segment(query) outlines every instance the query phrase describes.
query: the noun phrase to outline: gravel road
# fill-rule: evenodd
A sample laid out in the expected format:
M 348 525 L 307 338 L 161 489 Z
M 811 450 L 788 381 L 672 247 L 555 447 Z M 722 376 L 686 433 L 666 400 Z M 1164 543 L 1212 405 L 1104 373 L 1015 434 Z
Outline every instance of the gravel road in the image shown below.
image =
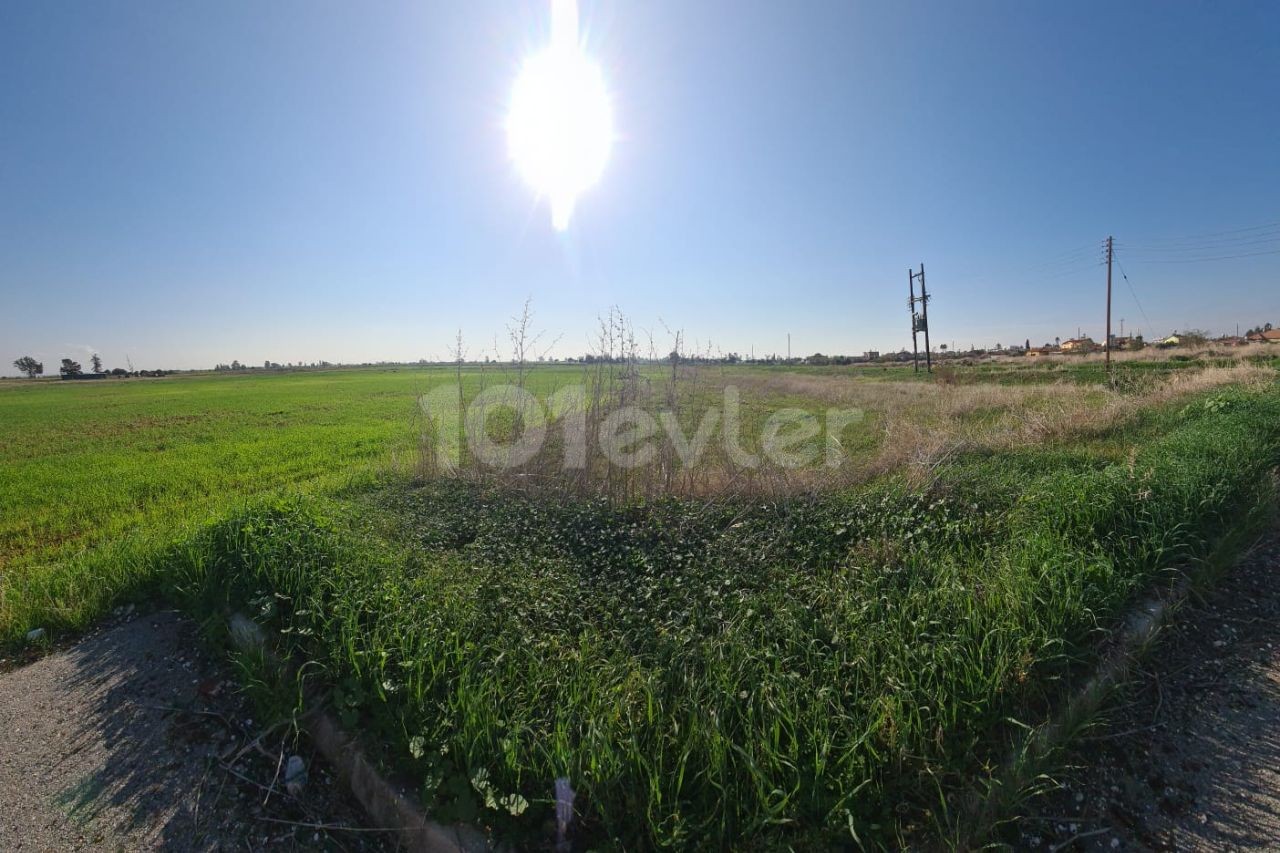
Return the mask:
M 1202 599 L 1186 602 L 1153 649 L 1136 681 L 1114 700 L 1103 724 L 1084 734 L 1069 756 L 1069 767 L 1056 791 L 1031 803 L 1017 846 L 1043 850 L 1150 850 L 1207 851 L 1280 849 L 1280 529 L 1273 531 Z
M 304 744 L 292 742 L 283 727 L 264 733 L 224 669 L 203 652 L 191 623 L 168 611 L 135 617 L 127 613 L 71 647 L 0 675 L 0 851 L 155 850 L 191 851 L 281 849 L 383 850 L 381 834 L 359 829 L 357 812 Z M 286 793 L 276 770 L 296 751 L 305 760 L 309 780 L 296 797 Z

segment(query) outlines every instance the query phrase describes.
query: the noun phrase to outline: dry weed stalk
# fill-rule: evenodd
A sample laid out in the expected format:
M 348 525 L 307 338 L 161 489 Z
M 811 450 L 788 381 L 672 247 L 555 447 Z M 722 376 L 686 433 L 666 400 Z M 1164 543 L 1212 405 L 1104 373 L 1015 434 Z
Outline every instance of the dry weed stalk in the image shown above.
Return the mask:
M 600 320 L 592 357 L 583 364 L 580 428 L 586 431 L 585 456 L 578 465 L 566 465 L 565 431 L 550 423 L 545 444 L 527 463 L 505 471 L 482 467 L 467 455 L 453 473 L 424 465 L 418 469 L 424 477 L 451 473 L 519 488 L 535 488 L 606 497 L 621 503 L 678 495 L 709 497 L 728 494 L 773 495 L 851 486 L 899 471 L 916 486 L 927 486 L 950 459 L 969 451 L 1005 452 L 1045 443 L 1064 443 L 1103 436 L 1129 422 L 1145 408 L 1228 385 L 1253 389 L 1274 381 L 1275 370 L 1252 361 L 1182 370 L 1157 378 L 1140 374 L 1119 388 L 1063 382 L 1047 385 L 872 380 L 850 375 L 713 371 L 702 375 L 684 353 L 684 332 L 671 333 L 671 349 L 662 361 L 649 334 L 647 359 L 642 359 L 635 329 L 616 307 Z M 710 448 L 697 465 L 686 465 L 669 436 L 659 431 L 650 460 L 637 466 L 615 465 L 594 438 L 617 425 L 610 418 L 630 407 L 671 419 L 685 431 L 722 398 L 727 387 L 742 395 L 746 426 L 759 426 L 771 412 L 799 398 L 814 410 L 842 408 L 867 412 L 861 452 L 847 453 L 837 468 L 818 464 L 798 469 L 768 464 L 742 465 L 720 447 Z M 531 366 L 526 355 L 541 336 L 531 333 L 528 303 L 509 329 L 517 389 L 523 391 Z M 454 350 L 461 403 L 463 353 L 460 335 Z M 820 439 L 838 450 L 845 446 L 849 435 L 823 435 Z M 510 431 L 516 435 L 523 427 L 518 404 Z M 563 413 L 551 413 L 564 425 Z

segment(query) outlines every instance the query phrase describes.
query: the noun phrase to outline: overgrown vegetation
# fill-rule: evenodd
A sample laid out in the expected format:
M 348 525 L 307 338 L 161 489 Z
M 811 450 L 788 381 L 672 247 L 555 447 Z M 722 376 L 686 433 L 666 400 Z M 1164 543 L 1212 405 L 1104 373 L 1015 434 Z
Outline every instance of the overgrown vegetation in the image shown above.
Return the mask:
M 1227 390 L 1163 410 L 1123 461 L 1066 446 L 963 455 L 950 460 L 925 492 L 893 479 L 850 492 L 783 499 L 668 500 L 634 506 L 527 495 L 457 483 L 394 487 L 347 506 L 292 501 L 248 512 L 204 534 L 182 553 L 184 585 L 209 608 L 250 607 L 313 678 L 336 686 L 332 699 L 349 724 L 371 734 L 439 816 L 478 821 L 522 842 L 540 838 L 554 778 L 567 777 L 580 793 L 581 843 L 632 846 L 896 844 L 918 839 L 918 832 L 954 834 L 956 794 L 976 790 L 1026 724 L 1034 724 L 1065 690 L 1133 596 L 1169 569 L 1205 555 L 1248 509 L 1273 498 L 1273 470 L 1280 461 L 1280 394 Z
M 1274 471 L 1280 463 L 1280 389 L 1269 366 L 1232 364 L 1137 375 L 1112 387 L 1060 376 L 1053 384 L 929 381 L 902 371 L 874 377 L 748 368 L 708 369 L 669 385 L 660 367 L 623 372 L 625 403 L 671 405 L 690 420 L 731 381 L 743 391 L 744 419 L 755 423 L 775 407 L 856 405 L 868 418 L 840 438 L 852 461 L 839 475 L 717 490 L 711 475 L 697 488 L 544 488 L 523 476 L 410 479 L 413 396 L 453 377 L 465 398 L 512 375 L 481 369 L 176 380 L 142 386 L 4 389 L 5 461 L 0 637 L 13 644 L 31 627 L 77 628 L 126 597 L 164 596 L 207 618 L 241 609 L 271 629 L 279 650 L 351 727 L 364 732 L 439 818 L 473 821 L 523 845 L 546 841 L 553 780 L 565 777 L 578 792 L 576 841 L 583 847 L 818 847 L 970 840 L 957 809 L 1081 675 L 1132 598 L 1171 571 L 1206 555 L 1274 496 Z M 520 372 L 515 380 L 543 395 L 583 376 L 582 368 Z M 400 456 L 399 474 L 373 477 Z M 353 462 L 372 473 L 352 478 Z

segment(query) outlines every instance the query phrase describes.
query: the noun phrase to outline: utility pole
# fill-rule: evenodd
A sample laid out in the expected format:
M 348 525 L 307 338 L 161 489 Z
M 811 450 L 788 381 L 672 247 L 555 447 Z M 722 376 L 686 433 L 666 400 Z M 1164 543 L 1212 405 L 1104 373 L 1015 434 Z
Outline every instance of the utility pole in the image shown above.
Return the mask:
M 912 315 L 913 339 L 913 369 L 918 373 L 918 353 L 917 334 L 922 331 L 925 337 L 926 359 L 926 370 L 931 373 L 931 352 L 927 314 L 927 307 L 929 298 L 926 288 L 924 268 L 922 262 L 919 272 L 909 269 L 909 309 Z M 920 283 L 920 297 L 915 296 L 914 284 L 918 278 Z M 918 303 L 921 309 L 918 313 L 916 309 Z
M 789 332 L 787 335 L 787 359 L 789 363 L 792 357 L 791 342 L 791 335 Z
M 909 269 L 909 309 L 912 315 L 913 336 L 913 372 L 918 373 L 918 351 L 916 334 L 918 330 L 918 325 L 917 314 L 915 310 L 916 299 L 914 289 L 915 274 L 913 270 Z
M 1106 247 L 1107 279 L 1106 331 L 1105 358 L 1107 372 L 1110 374 L 1111 364 L 1111 319 L 1112 285 L 1113 237 L 1108 235 Z
M 925 277 L 923 264 L 922 262 L 919 275 L 921 287 L 922 315 L 926 349 L 926 361 L 927 371 L 931 373 L 931 350 L 927 312 L 929 297 L 926 290 Z

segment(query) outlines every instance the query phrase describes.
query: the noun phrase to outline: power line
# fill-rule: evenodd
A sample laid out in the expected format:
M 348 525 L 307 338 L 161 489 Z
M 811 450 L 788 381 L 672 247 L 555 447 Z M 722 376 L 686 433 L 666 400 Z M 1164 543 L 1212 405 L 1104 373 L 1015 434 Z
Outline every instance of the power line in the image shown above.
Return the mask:
M 1224 231 L 1212 232 L 1196 235 L 1190 235 L 1174 237 L 1139 238 L 1139 242 L 1146 241 L 1152 243 L 1173 243 L 1208 240 L 1219 238 L 1229 238 L 1233 235 L 1238 235 L 1258 231 L 1269 231 L 1280 227 L 1280 221 Z
M 1248 239 L 1240 239 L 1179 245 L 1165 245 L 1122 243 L 1127 249 L 1151 253 L 1199 251 L 1217 249 L 1232 249 L 1245 248 L 1250 246 L 1275 244 L 1280 241 L 1280 231 L 1267 235 L 1250 235 Z
M 1150 332 L 1154 332 L 1154 327 L 1146 313 L 1126 272 L 1118 256 L 1115 259 L 1121 273 L 1123 279 L 1124 279 L 1133 299 L 1144 319 Z
M 1105 263 L 1104 254 L 1097 254 L 1104 243 L 1093 243 L 1057 253 L 1044 260 L 1000 274 L 1004 278 L 1020 279 L 1023 284 L 1035 284 L 1081 273 L 1087 270 L 1095 268 Z M 962 277 L 961 283 L 979 282 L 989 280 L 991 274 Z
M 1209 234 L 1194 236 L 1172 237 L 1140 237 L 1132 238 L 1136 243 L 1167 245 L 1171 244 L 1242 241 L 1268 236 L 1280 230 L 1280 224 L 1270 224 L 1235 233 Z
M 1194 263 L 1263 256 L 1268 255 L 1280 254 L 1280 248 L 1272 250 L 1226 255 L 1221 255 L 1191 258 L 1132 258 L 1139 263 Z
M 1042 283 L 1073 275 L 1078 275 L 1101 266 L 1105 265 L 1105 260 L 1088 260 L 1083 262 L 1079 262 L 1072 266 L 1030 279 L 1025 279 L 1020 282 L 1024 286 Z
M 1018 271 L 1019 275 L 1031 273 L 1072 264 L 1086 259 L 1097 250 L 1096 244 L 1092 244 L 1064 252 L 1042 261 L 1030 265 Z

